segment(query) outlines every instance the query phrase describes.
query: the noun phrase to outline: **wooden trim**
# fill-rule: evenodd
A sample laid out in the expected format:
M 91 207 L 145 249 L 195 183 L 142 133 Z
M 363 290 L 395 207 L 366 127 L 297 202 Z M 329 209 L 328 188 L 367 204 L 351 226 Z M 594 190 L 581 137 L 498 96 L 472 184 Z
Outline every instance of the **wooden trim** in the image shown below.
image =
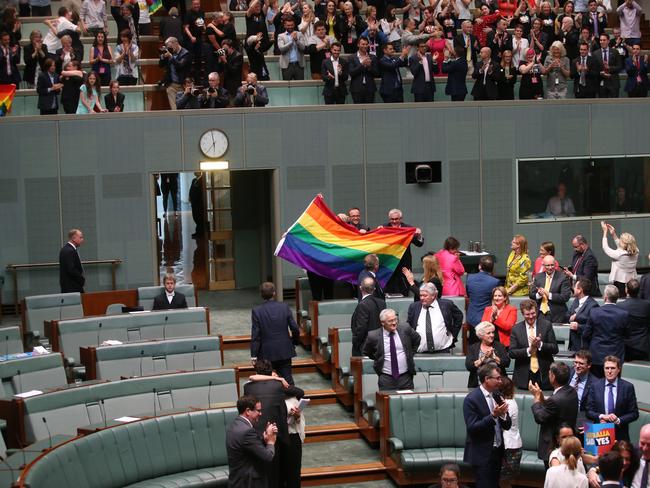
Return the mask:
M 209 337 L 210 333 L 210 311 L 209 307 L 205 307 L 206 320 L 207 326 L 207 334 Z M 196 293 L 196 290 L 195 291 Z
M 317 486 L 325 484 L 336 484 L 379 480 L 386 479 L 385 468 L 379 461 L 360 464 L 352 464 L 337 466 L 330 466 L 310 468 L 303 468 L 301 471 L 301 486 Z
M 296 278 L 294 282 L 295 301 L 296 317 L 296 322 L 299 326 L 301 322 L 301 316 L 300 312 L 301 308 L 300 297 L 300 291 L 299 278 Z
M 26 314 L 26 307 L 25 300 L 24 298 L 20 300 L 20 313 L 21 321 L 20 325 L 21 335 L 23 342 L 26 334 L 27 328 L 26 319 L 27 321 Z M 15 269 L 14 271 L 14 276 L 17 272 Z M 14 312 L 17 313 L 17 311 Z
M 85 367 L 86 375 L 86 380 L 93 380 L 97 379 L 97 367 L 96 346 L 87 346 L 85 347 L 80 347 L 80 360 L 81 364 Z
M 6 430 L 6 439 L 7 447 L 12 448 L 22 448 L 27 445 L 25 437 L 24 410 L 24 401 L 19 398 L 14 398 L 10 400 L 0 400 L 0 418 L 4 419 L 7 423 Z
M 230 350 L 245 349 L 250 348 L 251 335 L 238 335 L 236 336 L 224 336 L 223 346 L 225 350 Z
M 221 366 L 219 367 L 224 367 L 224 346 L 223 335 L 219 334 L 217 335 L 219 342 L 220 356 L 221 362 Z
M 360 438 L 359 427 L 353 422 L 348 422 L 344 423 L 330 424 L 325 425 L 309 426 L 305 427 L 305 435 L 306 433 L 305 443 L 324 442 L 343 440 L 356 439 Z
M 59 320 L 53 320 L 49 321 L 44 321 L 44 331 L 47 338 L 49 339 L 52 351 L 57 352 L 61 352 L 60 347 L 60 340 L 58 328 Z
M 322 360 L 319 349 L 317 345 L 318 331 L 318 314 L 319 302 L 312 300 L 309 307 L 310 308 L 311 326 L 311 349 L 312 357 L 315 363 L 321 362 Z

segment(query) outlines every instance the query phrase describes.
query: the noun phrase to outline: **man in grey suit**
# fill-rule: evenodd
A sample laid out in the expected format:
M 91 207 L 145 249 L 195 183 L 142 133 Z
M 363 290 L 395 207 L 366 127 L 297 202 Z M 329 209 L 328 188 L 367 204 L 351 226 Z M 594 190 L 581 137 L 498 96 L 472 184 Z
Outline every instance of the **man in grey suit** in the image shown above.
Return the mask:
M 394 310 L 388 308 L 381 311 L 379 317 L 382 327 L 369 332 L 363 350 L 364 355 L 374 360 L 374 369 L 378 376 L 378 390 L 397 390 L 414 388 L 413 377 L 415 373 L 414 355 L 418 348 L 421 339 L 418 333 L 407 324 L 398 324 L 397 314 Z
M 303 33 L 296 30 L 295 20 L 290 14 L 285 17 L 283 15 L 283 25 L 286 31 L 278 35 L 277 44 L 280 52 L 279 65 L 281 69 L 283 80 L 287 81 L 292 80 L 304 80 L 304 52 L 307 45 L 307 41 Z
M 567 277 L 561 272 L 556 271 L 555 266 L 555 258 L 549 254 L 543 258 L 544 273 L 538 273 L 534 278 L 530 293 L 530 298 L 537 301 L 538 305 L 538 312 L 542 315 L 549 321 L 553 323 L 560 323 L 564 322 L 567 311 L 567 303 L 572 295 L 571 286 Z
M 235 418 L 229 427 L 226 434 L 226 442 L 229 470 L 229 488 L 266 488 L 268 484 L 267 475 L 268 467 L 273 459 L 275 451 L 275 444 L 278 430 L 275 424 L 269 423 L 261 434 L 254 428 L 262 414 L 261 404 L 255 397 L 244 395 L 236 402 L 239 416 Z

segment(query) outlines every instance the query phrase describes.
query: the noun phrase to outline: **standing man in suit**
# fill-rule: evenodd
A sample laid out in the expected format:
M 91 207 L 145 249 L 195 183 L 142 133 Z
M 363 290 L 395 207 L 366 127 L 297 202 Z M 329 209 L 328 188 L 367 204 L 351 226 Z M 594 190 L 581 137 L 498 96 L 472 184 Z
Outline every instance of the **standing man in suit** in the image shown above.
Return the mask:
M 577 281 L 574 288 L 574 299 L 570 306 L 565 318 L 564 322 L 568 322 L 570 328 L 569 345 L 568 349 L 571 351 L 577 351 L 582 349 L 582 333 L 590 314 L 591 310 L 599 306 L 595 299 L 588 295 L 586 290 L 594 289 L 588 279 L 584 278 Z
M 469 20 L 464 20 L 461 25 L 461 32 L 454 38 L 453 43 L 454 50 L 459 57 L 464 57 L 466 61 L 468 70 L 466 75 L 472 76 L 476 65 L 480 46 L 476 37 L 472 34 L 473 30 L 473 23 Z
M 604 358 L 609 355 L 625 359 L 625 338 L 628 332 L 629 324 L 629 312 L 615 305 L 619 298 L 618 289 L 615 285 L 606 285 L 604 295 L 604 305 L 592 310 L 582 333 L 583 347 L 591 352 L 593 361 L 592 374 L 599 378 L 603 377 Z
M 625 60 L 625 70 L 627 74 L 627 80 L 624 89 L 628 94 L 628 97 L 639 97 L 646 98 L 650 84 L 648 77 L 648 66 L 644 58 L 641 54 L 641 47 L 639 43 L 632 44 L 632 52 L 630 57 Z
M 268 488 L 268 470 L 274 456 L 278 429 L 275 424 L 269 424 L 265 426 L 261 435 L 255 428 L 262 414 L 262 406 L 256 397 L 244 395 L 237 402 L 238 415 L 228 428 L 226 435 L 226 442 L 229 470 L 228 487 L 233 488 L 247 488 L 251 487 L 262 488 Z
M 20 45 L 18 44 L 11 45 L 11 35 L 7 32 L 2 32 L 0 35 L 0 84 L 14 84 L 18 86 L 21 80 L 21 76 L 18 67 L 20 61 L 21 53 Z
M 619 98 L 620 84 L 619 73 L 623 68 L 623 62 L 621 57 L 617 50 L 609 47 L 610 39 L 608 33 L 601 32 L 599 36 L 600 49 L 593 52 L 593 56 L 600 64 L 600 71 L 599 94 L 599 98 Z
M 600 379 L 595 382 L 588 399 L 586 417 L 594 422 L 606 423 L 610 422 L 615 424 L 615 435 L 617 441 L 624 440 L 629 441 L 629 424 L 637 420 L 639 415 L 634 385 L 619 377 L 621 370 L 621 362 L 618 357 L 610 355 L 604 358 L 604 379 Z
M 302 446 L 300 439 L 293 438 L 289 435 L 287 419 L 290 415 L 296 418 L 300 418 L 300 411 L 295 408 L 288 412 L 285 399 L 293 397 L 300 399 L 305 395 L 303 390 L 291 385 L 285 388 L 281 377 L 273 376 L 272 364 L 268 360 L 259 359 L 255 365 L 256 375 L 251 376 L 251 380 L 244 385 L 244 395 L 256 397 L 261 404 L 262 413 L 255 427 L 262 436 L 267 423 L 275 424 L 278 429 L 273 462 L 269 470 L 269 488 L 280 486 L 300 486 L 299 469 L 297 471 L 299 479 L 295 480 L 295 471 L 291 465 L 301 464 Z M 291 464 L 282 466 L 282 459 L 290 460 Z
M 625 361 L 642 360 L 646 360 L 650 359 L 650 340 L 648 327 L 650 327 L 650 301 L 639 298 L 640 283 L 638 279 L 632 279 L 626 283 L 627 298 L 616 305 L 629 313 L 629 326 L 628 333 L 625 339 Z
M 421 228 L 416 228 L 415 234 L 410 244 L 402 256 L 393 274 L 386 285 L 385 291 L 389 293 L 400 293 L 407 297 L 410 288 L 401 270 L 404 266 L 410 270 L 412 269 L 412 262 L 411 245 L 418 247 L 422 247 L 424 243 Z M 401 210 L 395 208 L 390 210 L 388 213 L 389 222 L 384 225 L 386 227 L 394 227 L 398 228 L 411 226 L 402 222 L 402 214 Z
M 68 233 L 68 241 L 61 249 L 59 254 L 60 282 L 61 293 L 84 292 L 85 276 L 78 249 L 84 243 L 84 236 L 82 231 L 78 229 L 71 229 Z
M 49 58 L 44 61 L 44 69 L 38 76 L 36 89 L 38 94 L 38 106 L 41 115 L 49 115 L 58 113 L 59 104 L 58 97 L 64 85 L 60 81 L 59 76 L 56 72 L 56 67 L 53 59 Z
M 559 351 L 552 326 L 543 316 L 538 316 L 536 303 L 532 300 L 524 300 L 519 304 L 524 320 L 513 327 L 511 334 L 511 340 L 509 352 L 510 357 L 515 360 L 513 380 L 517 388 L 527 389 L 530 382 L 540 385 L 543 390 L 547 390 L 551 388 L 548 376 L 550 365 L 553 361 L 553 355 Z
M 257 359 L 265 359 L 270 361 L 274 370 L 290 384 L 294 384 L 291 369 L 291 358 L 296 356 L 294 344 L 298 341 L 299 331 L 289 305 L 275 301 L 275 288 L 272 282 L 264 282 L 260 287 L 261 296 L 266 301 L 252 310 L 251 349 L 251 359 L 254 364 Z
M 418 43 L 417 53 L 409 58 L 409 69 L 413 76 L 411 91 L 414 95 L 414 102 L 433 102 L 436 89 L 434 78 L 435 69 L 439 53 L 429 54 L 426 41 L 423 40 Z
M 379 67 L 381 74 L 380 95 L 385 103 L 403 103 L 403 92 L 402 79 L 400 71 L 400 67 L 406 67 L 408 64 L 408 54 L 410 49 L 407 45 L 403 48 L 400 55 L 395 57 L 395 49 L 391 43 L 388 43 L 383 46 L 383 55 L 379 61 Z
M 372 277 L 366 277 L 359 284 L 360 300 L 352 315 L 351 321 L 352 339 L 352 356 L 360 356 L 369 331 L 381 328 L 381 323 L 379 319 L 380 312 L 386 308 L 386 304 L 384 300 L 374 296 L 375 284 Z
M 498 486 L 499 479 L 504 451 L 503 431 L 511 429 L 512 421 L 508 413 L 508 406 L 499 393 L 502 378 L 500 368 L 494 363 L 490 362 L 481 366 L 478 370 L 478 376 L 480 383 L 480 387 L 473 390 L 464 398 L 463 411 L 467 432 L 463 460 L 472 466 L 476 481 L 475 488 L 493 488 Z
M 603 10 L 599 11 L 598 6 L 599 6 L 597 0 L 589 0 L 588 5 L 588 11 L 582 15 L 582 28 L 588 28 L 591 33 L 597 40 L 601 34 L 604 33 L 607 26 L 607 19 L 606 12 Z
M 455 54 L 445 50 L 445 60 L 442 66 L 442 72 L 448 75 L 445 90 L 445 94 L 450 96 L 452 101 L 464 101 L 467 94 L 466 78 L 468 73 L 468 65 L 465 56 L 465 51 L 464 47 L 457 47 Z
M 160 294 L 154 297 L 152 310 L 181 309 L 188 308 L 185 295 L 175 291 L 176 281 L 176 276 L 172 273 L 166 273 L 163 281 L 164 289 Z
M 392 309 L 383 309 L 379 316 L 382 327 L 369 332 L 362 353 L 374 361 L 374 369 L 378 377 L 378 390 L 398 390 L 414 388 L 413 377 L 416 373 L 413 357 L 420 343 L 420 337 L 416 331 L 406 324 L 399 324 L 396 312 Z
M 575 282 L 583 278 L 588 279 L 591 285 L 590 290 L 585 290 L 587 295 L 600 298 L 601 294 L 598 284 L 598 262 L 586 239 L 583 235 L 579 234 L 572 239 L 572 246 L 574 250 L 571 269 L 563 268 L 564 274 Z
M 531 407 L 535 422 L 540 425 L 540 431 L 538 439 L 538 458 L 544 461 L 546 467 L 548 467 L 548 457 L 554 446 L 554 437 L 559 425 L 564 422 L 572 426 L 576 425 L 578 406 L 578 397 L 575 389 L 568 384 L 570 372 L 569 368 L 564 362 L 553 362 L 549 370 L 549 380 L 553 390 L 553 394 L 545 399 L 541 388 L 537 385 L 531 383 L 529 389 L 535 398 Z
M 480 59 L 477 63 L 474 71 L 472 77 L 476 80 L 471 92 L 474 100 L 498 100 L 498 84 L 500 73 L 499 66 L 491 60 L 491 50 L 487 46 L 480 49 Z
M 471 326 L 470 333 L 470 342 L 473 343 L 478 341 L 474 333 L 474 327 L 481 322 L 485 308 L 491 305 L 492 299 L 492 293 L 495 287 L 499 286 L 499 280 L 492 275 L 494 264 L 494 259 L 490 256 L 482 256 L 479 261 L 478 272 L 468 274 L 466 280 L 466 289 L 469 300 L 469 304 L 467 310 L 467 323 Z
M 321 75 L 324 82 L 323 93 L 325 104 L 345 104 L 345 100 L 347 93 L 346 83 L 349 74 L 347 61 L 339 57 L 343 46 L 337 41 L 330 44 L 330 56 L 324 59 L 321 68 Z
M 438 299 L 438 291 L 433 283 L 425 283 L 420 286 L 419 294 L 420 300 L 409 305 L 407 323 L 417 332 L 421 339 L 417 352 L 422 353 L 436 353 L 451 352 L 455 345 L 463 320 L 463 314 L 452 301 L 445 299 Z
M 358 275 L 357 283 L 361 284 L 366 278 L 372 278 L 374 286 L 373 296 L 385 301 L 385 294 L 377 278 L 376 272 L 377 273 L 379 266 L 379 260 L 376 254 L 369 254 L 364 257 L 364 268 Z M 360 296 L 359 300 L 361 300 Z
M 307 41 L 303 33 L 296 30 L 296 22 L 292 15 L 287 15 L 283 17 L 283 24 L 285 32 L 278 34 L 277 41 L 277 45 L 280 52 L 279 65 L 281 69 L 282 79 L 286 81 L 295 80 L 304 80 L 304 52 L 306 48 Z
M 351 56 L 349 62 L 350 86 L 350 91 L 354 104 L 367 103 L 374 103 L 375 94 L 377 90 L 375 80 L 379 75 L 378 61 L 376 56 L 368 52 L 369 40 L 365 37 L 360 37 L 357 43 L 358 49 L 356 55 Z
M 556 272 L 556 264 L 555 259 L 552 255 L 548 255 L 543 258 L 544 273 L 538 273 L 534 278 L 529 297 L 538 301 L 539 312 L 547 318 L 551 323 L 560 323 L 564 322 L 567 311 L 566 304 L 571 296 L 571 286 L 567 277 L 562 272 Z
M 570 374 L 569 385 L 575 389 L 577 394 L 579 416 L 584 420 L 588 399 L 594 384 L 597 378 L 591 375 L 590 371 L 592 360 L 590 351 L 585 350 L 576 351 L 574 358 L 574 366 Z
M 589 44 L 583 41 L 579 45 L 579 55 L 571 64 L 571 73 L 574 80 L 574 92 L 576 98 L 594 98 L 598 92 L 599 68 L 599 63 L 589 53 Z

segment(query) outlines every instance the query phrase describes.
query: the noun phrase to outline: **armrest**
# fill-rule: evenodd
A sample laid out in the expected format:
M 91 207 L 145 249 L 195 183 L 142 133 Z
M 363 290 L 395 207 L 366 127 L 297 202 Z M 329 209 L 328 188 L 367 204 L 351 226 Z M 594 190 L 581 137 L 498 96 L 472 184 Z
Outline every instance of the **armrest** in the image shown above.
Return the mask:
M 400 451 L 404 449 L 403 443 L 400 439 L 393 437 L 391 437 L 386 440 L 391 451 Z
M 362 409 L 364 413 L 370 410 L 375 408 L 373 399 L 362 399 L 360 403 L 361 403 Z
M 301 318 L 308 318 L 309 316 L 309 314 L 307 310 L 300 310 L 300 312 L 299 313 Z

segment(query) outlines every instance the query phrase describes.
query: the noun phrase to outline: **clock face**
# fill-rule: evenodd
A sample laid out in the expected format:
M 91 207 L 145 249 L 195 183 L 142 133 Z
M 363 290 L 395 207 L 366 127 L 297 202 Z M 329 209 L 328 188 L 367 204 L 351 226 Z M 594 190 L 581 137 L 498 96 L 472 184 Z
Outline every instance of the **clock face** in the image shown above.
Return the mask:
M 201 137 L 199 143 L 201 152 L 206 156 L 210 158 L 218 158 L 224 155 L 228 148 L 228 138 L 222 131 L 214 129 L 206 131 Z

